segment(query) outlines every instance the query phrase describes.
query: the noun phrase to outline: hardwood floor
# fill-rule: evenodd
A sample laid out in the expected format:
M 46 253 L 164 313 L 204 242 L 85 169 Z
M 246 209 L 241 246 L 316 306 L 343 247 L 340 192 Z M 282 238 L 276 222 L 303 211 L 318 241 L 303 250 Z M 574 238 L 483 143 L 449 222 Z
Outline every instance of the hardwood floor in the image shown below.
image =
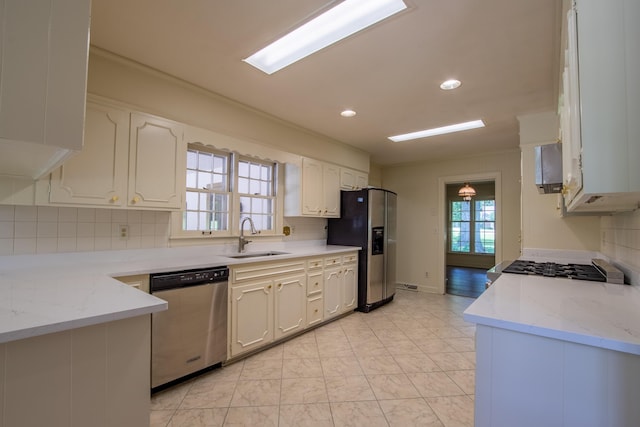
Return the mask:
M 454 295 L 476 298 L 485 290 L 486 276 L 486 270 L 482 269 L 462 267 L 452 266 L 447 266 L 446 271 L 446 293 Z

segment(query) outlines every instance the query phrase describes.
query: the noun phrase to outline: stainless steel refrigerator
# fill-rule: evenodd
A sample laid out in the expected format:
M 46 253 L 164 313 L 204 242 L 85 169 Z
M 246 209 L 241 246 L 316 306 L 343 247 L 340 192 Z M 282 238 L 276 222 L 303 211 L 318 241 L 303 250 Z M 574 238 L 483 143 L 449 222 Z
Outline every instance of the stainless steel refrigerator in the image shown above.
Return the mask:
M 341 192 L 341 217 L 328 219 L 328 228 L 327 243 L 339 245 L 360 246 L 358 265 L 358 311 L 367 312 L 391 301 L 395 295 L 396 279 L 396 193 L 387 190 L 374 188 L 369 188 L 361 190 Z

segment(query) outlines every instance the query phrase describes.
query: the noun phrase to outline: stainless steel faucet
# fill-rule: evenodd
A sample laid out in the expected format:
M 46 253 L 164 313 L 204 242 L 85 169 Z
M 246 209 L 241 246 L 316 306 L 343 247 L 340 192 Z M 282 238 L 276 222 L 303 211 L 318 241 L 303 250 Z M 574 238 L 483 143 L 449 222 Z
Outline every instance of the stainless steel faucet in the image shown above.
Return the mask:
M 251 235 L 259 234 L 258 233 L 252 220 L 250 217 L 244 217 L 241 222 L 240 229 L 239 244 L 238 251 L 239 253 L 244 252 L 245 246 L 252 241 L 244 238 L 244 223 L 248 220 L 250 224 Z

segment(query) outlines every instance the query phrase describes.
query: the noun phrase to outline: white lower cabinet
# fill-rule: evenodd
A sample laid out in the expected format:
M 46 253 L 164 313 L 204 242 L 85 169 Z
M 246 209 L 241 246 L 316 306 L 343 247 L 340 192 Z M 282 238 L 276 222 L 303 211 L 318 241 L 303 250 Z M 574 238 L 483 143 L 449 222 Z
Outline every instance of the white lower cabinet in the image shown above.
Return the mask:
M 306 325 L 306 310 L 307 306 L 306 293 L 306 275 L 298 275 L 300 276 L 289 277 L 277 280 L 275 284 L 275 339 L 303 330 Z
M 341 293 L 343 274 L 341 268 L 332 268 L 324 272 L 324 309 L 325 307 L 324 315 L 325 319 L 334 317 L 341 313 L 342 301 Z
M 230 321 L 231 333 L 230 356 L 234 356 L 254 349 L 272 342 L 274 338 L 273 319 L 274 292 L 272 280 L 264 280 L 238 286 L 232 286 L 230 291 L 231 305 L 230 309 L 231 317 Z
M 324 285 L 324 318 L 328 319 L 353 310 L 357 307 L 357 254 L 349 254 L 339 257 L 330 257 L 325 260 Z
M 357 253 L 353 252 L 343 256 L 321 257 L 303 257 L 273 262 L 258 262 L 230 267 L 230 286 L 228 312 L 228 359 L 232 359 L 301 332 L 307 328 L 316 326 L 331 318 L 355 309 L 357 302 L 356 296 L 357 284 Z
M 352 265 L 345 265 L 343 269 L 343 311 L 354 310 L 357 308 L 357 288 L 358 284 L 357 279 L 357 264 Z
M 310 326 L 323 321 L 324 317 L 323 304 L 324 275 L 322 267 L 323 265 L 323 260 L 319 259 L 308 260 L 307 287 L 307 325 Z

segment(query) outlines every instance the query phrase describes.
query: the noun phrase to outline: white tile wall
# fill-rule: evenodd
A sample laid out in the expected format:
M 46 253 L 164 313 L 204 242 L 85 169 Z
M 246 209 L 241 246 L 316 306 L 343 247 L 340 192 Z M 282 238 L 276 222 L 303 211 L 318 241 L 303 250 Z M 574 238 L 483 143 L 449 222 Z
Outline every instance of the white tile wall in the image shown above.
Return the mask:
M 634 212 L 601 217 L 600 232 L 601 230 L 601 243 L 600 252 L 612 259 L 614 263 L 623 269 L 633 285 L 640 285 L 640 209 Z
M 170 212 L 97 209 L 86 208 L 14 206 L 2 205 L 0 209 L 0 255 L 47 253 L 127 249 L 169 247 Z M 120 225 L 127 225 L 129 229 L 129 238 L 120 239 Z
M 283 241 L 317 240 L 326 240 L 327 234 L 327 220 L 322 218 L 287 217 L 284 217 L 284 225 L 290 227 L 291 231 L 290 235 L 283 238 Z

